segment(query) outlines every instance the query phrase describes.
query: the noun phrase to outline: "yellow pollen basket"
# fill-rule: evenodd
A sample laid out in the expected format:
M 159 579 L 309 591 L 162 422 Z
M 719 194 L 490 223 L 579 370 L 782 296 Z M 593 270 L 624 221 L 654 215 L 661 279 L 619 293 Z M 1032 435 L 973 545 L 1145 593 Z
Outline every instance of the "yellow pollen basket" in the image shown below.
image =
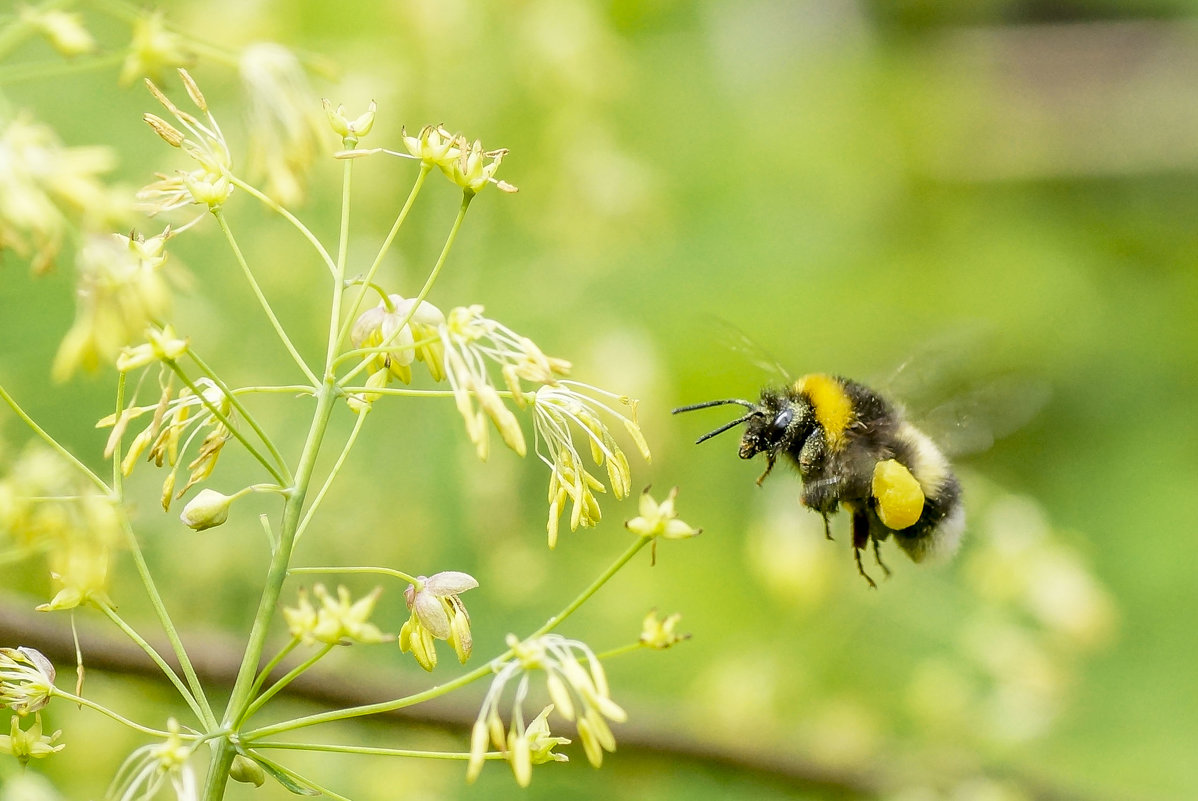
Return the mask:
M 894 459 L 878 461 L 875 467 L 872 482 L 872 494 L 876 501 L 876 513 L 883 524 L 893 530 L 901 530 L 909 527 L 917 522 L 922 513 L 925 497 L 920 484 L 906 467 Z

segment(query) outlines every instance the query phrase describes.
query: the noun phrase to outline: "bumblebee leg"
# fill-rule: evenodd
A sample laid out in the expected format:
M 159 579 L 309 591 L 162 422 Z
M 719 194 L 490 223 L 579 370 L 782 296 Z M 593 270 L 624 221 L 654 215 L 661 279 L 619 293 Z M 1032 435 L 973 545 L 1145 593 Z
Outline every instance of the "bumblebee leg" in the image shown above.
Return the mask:
M 861 553 L 861 549 L 854 547 L 854 557 L 859 574 L 865 579 L 871 588 L 877 589 L 877 585 L 871 577 L 865 572 L 860 554 Z
M 763 482 L 773 469 L 776 459 L 775 453 L 771 451 L 767 453 L 767 463 L 765 471 L 760 475 L 756 481 L 757 486 L 761 486 Z
M 834 540 L 830 532 L 830 526 L 829 515 L 826 511 L 821 513 L 823 519 L 825 530 L 825 536 L 827 540 Z
M 867 581 L 871 588 L 877 589 L 877 585 L 869 575 L 865 572 L 860 554 L 862 549 L 866 548 L 870 540 L 869 533 L 869 517 L 862 511 L 857 509 L 853 511 L 852 521 L 854 558 L 860 575 Z
M 877 539 L 873 539 L 873 549 L 876 562 L 883 570 L 887 577 L 891 576 L 891 571 L 881 559 L 879 542 Z

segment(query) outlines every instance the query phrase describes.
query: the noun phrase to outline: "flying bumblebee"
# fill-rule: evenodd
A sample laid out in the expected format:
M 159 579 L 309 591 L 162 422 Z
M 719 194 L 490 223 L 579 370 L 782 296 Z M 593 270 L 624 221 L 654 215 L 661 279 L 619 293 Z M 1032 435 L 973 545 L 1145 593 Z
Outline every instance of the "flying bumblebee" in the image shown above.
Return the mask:
M 877 586 L 862 565 L 861 551 L 872 543 L 875 558 L 887 576 L 891 572 L 881 560 L 879 543 L 892 536 L 907 555 L 917 563 L 934 554 L 954 552 L 965 527 L 961 487 L 946 456 L 929 437 L 905 419 L 900 409 L 871 389 L 847 378 L 811 373 L 784 387 L 764 387 L 759 402 L 737 399 L 714 400 L 673 409 L 674 414 L 723 405 L 740 405 L 749 410 L 742 416 L 698 438 L 696 445 L 739 425 L 746 424 L 739 447 L 739 457 L 749 460 L 759 453 L 766 454 L 766 466 L 757 483 L 764 481 L 781 455 L 796 466 L 802 483 L 801 503 L 823 515 L 826 536 L 831 539 L 829 517 L 842 507 L 851 514 L 854 557 L 859 572 L 873 588 Z

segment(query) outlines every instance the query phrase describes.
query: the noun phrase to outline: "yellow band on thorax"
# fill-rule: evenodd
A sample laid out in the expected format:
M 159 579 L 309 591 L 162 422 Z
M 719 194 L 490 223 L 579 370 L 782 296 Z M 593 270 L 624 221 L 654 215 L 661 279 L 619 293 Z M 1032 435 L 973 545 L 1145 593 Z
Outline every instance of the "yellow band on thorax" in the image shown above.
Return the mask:
M 799 379 L 795 385 L 796 390 L 810 398 L 816 418 L 824 430 L 828 443 L 834 447 L 839 446 L 843 441 L 845 433 L 853 418 L 852 403 L 841 382 L 827 374 L 809 374 Z

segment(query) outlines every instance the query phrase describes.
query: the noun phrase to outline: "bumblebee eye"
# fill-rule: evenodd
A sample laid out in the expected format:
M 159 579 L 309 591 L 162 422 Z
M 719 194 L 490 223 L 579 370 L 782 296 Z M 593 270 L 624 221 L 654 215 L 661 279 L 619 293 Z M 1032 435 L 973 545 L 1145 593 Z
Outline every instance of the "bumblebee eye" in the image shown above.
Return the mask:
M 793 419 L 794 413 L 792 408 L 786 408 L 778 412 L 772 423 L 772 429 L 780 432 L 785 430 L 789 425 Z

